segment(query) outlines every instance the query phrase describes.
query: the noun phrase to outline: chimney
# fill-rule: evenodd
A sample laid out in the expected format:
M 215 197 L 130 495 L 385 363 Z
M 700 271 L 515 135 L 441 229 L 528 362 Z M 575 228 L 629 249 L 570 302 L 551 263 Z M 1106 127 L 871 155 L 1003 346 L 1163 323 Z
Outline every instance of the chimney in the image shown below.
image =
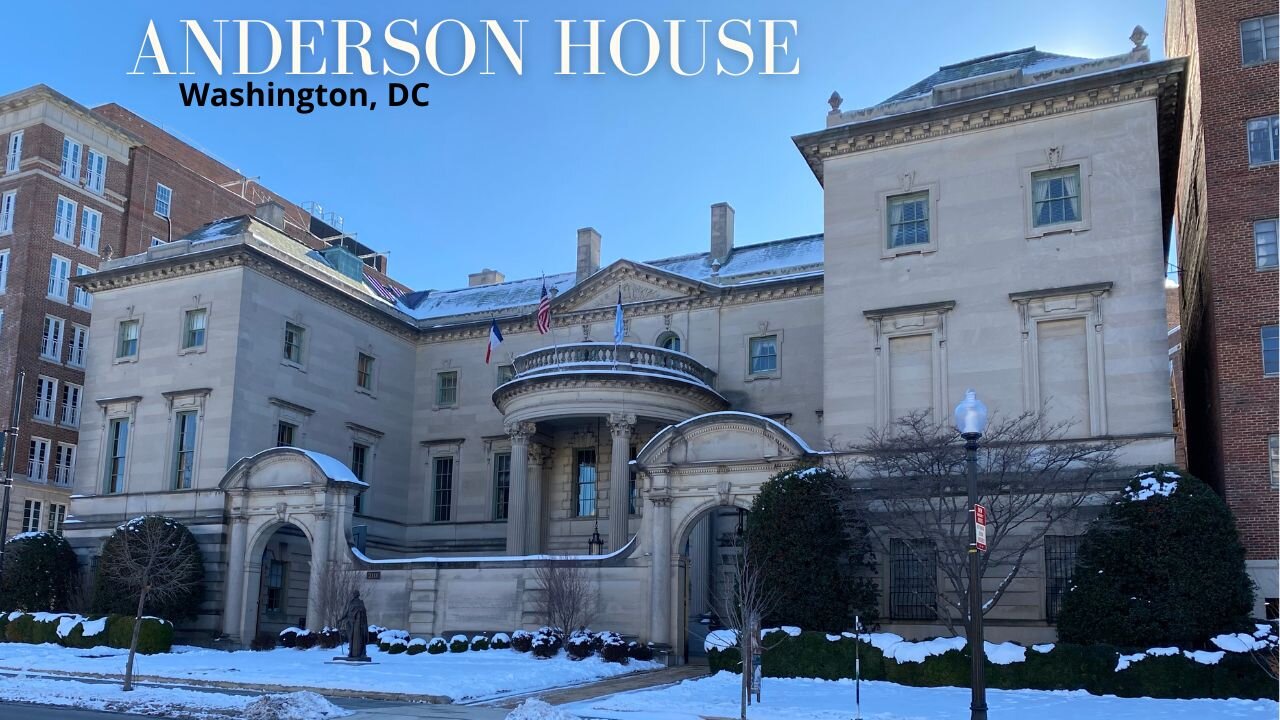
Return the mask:
M 735 210 L 727 203 L 722 202 L 711 205 L 711 233 L 710 262 L 722 265 L 727 263 L 733 250 L 734 240 L 734 220 Z
M 469 282 L 467 286 L 472 287 L 495 284 L 503 282 L 505 278 L 504 274 L 498 271 L 487 268 L 483 268 L 480 272 L 469 274 L 468 278 Z
M 254 212 L 255 217 L 272 226 L 281 230 L 285 230 L 285 208 L 279 203 L 273 200 L 269 200 L 265 202 L 257 205 Z
M 593 228 L 580 228 L 577 232 L 577 255 L 575 283 L 581 283 L 600 268 L 601 235 Z

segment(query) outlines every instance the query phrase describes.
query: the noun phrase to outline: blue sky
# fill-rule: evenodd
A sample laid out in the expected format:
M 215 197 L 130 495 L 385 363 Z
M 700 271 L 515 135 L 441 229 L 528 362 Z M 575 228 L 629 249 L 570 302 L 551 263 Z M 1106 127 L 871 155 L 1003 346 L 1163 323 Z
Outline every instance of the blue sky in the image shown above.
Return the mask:
M 710 204 L 726 200 L 737 210 L 736 243 L 741 245 L 822 231 L 822 194 L 789 137 L 822 127 L 831 90 L 839 90 L 848 109 L 874 104 L 946 64 L 990 53 L 1034 45 L 1043 50 L 1091 57 L 1127 52 L 1134 24 L 1145 26 L 1154 58 L 1163 57 L 1164 2 L 1157 0 L 1076 0 L 1068 10 L 1036 2 L 808 2 L 773 0 L 726 2 L 377 2 L 75 2 L 48 0 L 7 7 L 5 40 L 0 46 L 0 95 L 41 81 L 90 106 L 113 101 L 128 107 L 296 202 L 315 200 L 340 213 L 365 245 L 390 252 L 391 274 L 417 289 L 465 286 L 466 275 L 488 265 L 514 278 L 573 269 L 576 228 L 592 225 L 603 234 L 603 259 L 652 259 L 707 249 Z M 173 63 L 181 60 L 181 19 L 262 18 L 284 27 L 285 18 L 348 18 L 368 21 L 377 39 L 388 19 L 419 18 L 419 39 L 440 18 L 458 18 L 478 28 L 480 19 L 526 19 L 524 74 L 439 76 L 424 68 L 415 79 L 432 83 L 430 108 L 329 109 L 302 116 L 289 109 L 196 109 L 181 105 L 175 77 L 129 76 L 148 21 L 154 19 Z M 799 76 L 676 77 L 664 63 L 642 78 L 611 72 L 603 77 L 557 76 L 559 19 L 605 19 L 607 29 L 632 16 L 661 27 L 661 20 L 745 18 L 795 19 L 800 32 L 790 40 L 792 56 L 800 59 Z M 332 78 L 285 78 L 279 73 L 254 79 L 294 85 L 334 82 Z M 389 77 L 359 79 L 378 100 Z M 242 84 L 227 68 L 222 85 Z M 207 71 L 196 80 L 219 80 Z

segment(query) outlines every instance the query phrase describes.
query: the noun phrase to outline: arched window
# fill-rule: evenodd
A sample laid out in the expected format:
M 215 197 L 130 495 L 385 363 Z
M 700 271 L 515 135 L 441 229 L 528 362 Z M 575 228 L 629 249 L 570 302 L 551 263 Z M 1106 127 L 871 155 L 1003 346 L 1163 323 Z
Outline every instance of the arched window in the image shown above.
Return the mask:
M 659 335 L 657 342 L 657 346 L 670 350 L 679 352 L 683 349 L 680 337 L 675 332 L 667 331 Z

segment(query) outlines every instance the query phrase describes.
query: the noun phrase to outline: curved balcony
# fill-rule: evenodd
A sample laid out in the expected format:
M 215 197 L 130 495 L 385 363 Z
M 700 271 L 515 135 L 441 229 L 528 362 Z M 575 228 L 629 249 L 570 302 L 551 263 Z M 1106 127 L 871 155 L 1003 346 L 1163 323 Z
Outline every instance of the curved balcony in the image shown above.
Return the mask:
M 514 358 L 515 377 L 493 392 L 493 402 L 509 421 L 534 420 L 575 415 L 597 415 L 623 411 L 674 422 L 702 413 L 725 409 L 729 403 L 714 389 L 715 373 L 687 354 L 649 345 L 585 342 L 542 348 Z

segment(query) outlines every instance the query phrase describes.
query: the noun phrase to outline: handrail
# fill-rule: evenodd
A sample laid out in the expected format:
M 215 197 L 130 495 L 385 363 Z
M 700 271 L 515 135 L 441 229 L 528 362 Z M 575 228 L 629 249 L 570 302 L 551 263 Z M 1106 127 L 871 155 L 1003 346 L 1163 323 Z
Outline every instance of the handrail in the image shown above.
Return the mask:
M 658 374 L 689 380 L 710 388 L 714 387 L 715 373 L 686 354 L 655 346 L 624 343 L 620 344 L 585 342 L 543 348 L 520 355 L 514 359 L 515 380 L 537 375 L 591 371 L 625 371 Z

